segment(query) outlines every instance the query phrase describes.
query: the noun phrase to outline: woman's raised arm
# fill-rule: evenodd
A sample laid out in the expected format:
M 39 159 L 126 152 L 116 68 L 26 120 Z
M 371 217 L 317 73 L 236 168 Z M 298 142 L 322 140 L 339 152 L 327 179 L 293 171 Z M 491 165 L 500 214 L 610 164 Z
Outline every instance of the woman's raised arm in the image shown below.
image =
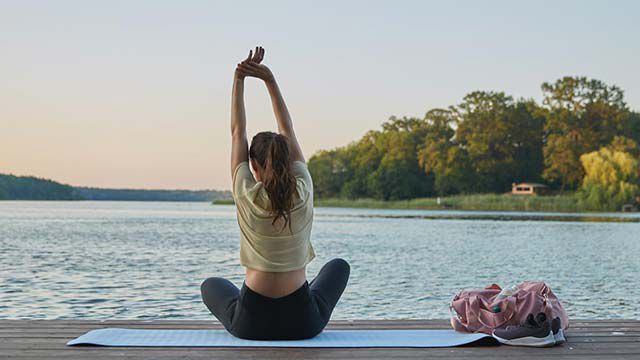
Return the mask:
M 254 60 L 242 62 L 238 67 L 244 75 L 262 79 L 265 83 L 269 93 L 274 113 L 277 121 L 279 133 L 286 136 L 289 140 L 290 149 L 292 160 L 305 161 L 300 145 L 296 137 L 292 120 L 283 97 L 274 76 L 268 67 L 260 63 L 264 57 L 264 49 L 261 47 L 256 48 L 257 61 Z
M 265 81 L 271 100 L 273 109 L 278 125 L 279 133 L 285 135 L 289 140 L 292 160 L 296 161 L 296 160 L 304 162 L 305 161 L 301 147 L 296 137 L 292 120 L 283 97 L 276 81 L 274 77 L 269 81 Z
M 231 150 L 231 172 L 233 177 L 233 173 L 239 164 L 245 161 L 248 161 L 248 144 L 246 132 L 246 120 L 244 104 L 244 83 L 243 79 L 236 76 L 234 78 L 232 95 L 231 126 L 232 145 Z
M 232 178 L 235 170 L 240 163 L 248 160 L 248 144 L 246 130 L 246 118 L 244 100 L 244 79 L 246 75 L 239 69 L 239 64 L 235 71 L 233 83 L 231 109 L 231 134 L 232 138 L 231 159 L 231 170 Z M 249 56 L 242 62 L 245 63 L 255 57 L 251 50 Z

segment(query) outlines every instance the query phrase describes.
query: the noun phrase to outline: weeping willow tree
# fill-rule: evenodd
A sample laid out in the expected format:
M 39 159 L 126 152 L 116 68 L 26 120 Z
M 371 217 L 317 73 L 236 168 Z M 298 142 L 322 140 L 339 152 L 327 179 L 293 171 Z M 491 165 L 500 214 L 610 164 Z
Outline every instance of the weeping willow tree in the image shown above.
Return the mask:
M 619 210 L 623 204 L 635 202 L 636 196 L 640 195 L 639 162 L 636 156 L 630 152 L 624 151 L 618 147 L 610 146 L 596 151 L 584 154 L 579 158 L 585 172 L 581 188 L 578 194 L 583 205 L 590 209 L 607 210 Z

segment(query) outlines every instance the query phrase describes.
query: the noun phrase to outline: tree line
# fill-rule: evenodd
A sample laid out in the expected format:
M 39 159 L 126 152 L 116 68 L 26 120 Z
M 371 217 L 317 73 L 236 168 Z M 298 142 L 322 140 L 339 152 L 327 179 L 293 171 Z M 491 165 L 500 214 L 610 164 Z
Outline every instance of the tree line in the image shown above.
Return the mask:
M 73 187 L 50 180 L 28 176 L 17 176 L 0 174 L 0 200 L 71 200 L 74 198 L 73 191 Z
M 423 118 L 406 117 L 400 118 L 392 117 L 382 125 L 382 129 L 368 132 L 360 139 L 337 149 L 319 151 L 310 158 L 308 163 L 318 197 L 369 198 L 388 200 L 475 193 L 499 193 L 509 191 L 513 182 L 542 182 L 557 190 L 578 190 L 583 184 L 587 169 L 581 156 L 604 149 L 629 155 L 631 160 L 637 159 L 640 140 L 640 114 L 631 110 L 625 103 L 623 89 L 599 80 L 582 77 L 564 77 L 553 82 L 542 84 L 542 104 L 530 99 L 517 99 L 503 92 L 489 91 L 474 91 L 465 96 L 460 104 L 428 110 Z M 625 180 L 634 181 L 627 173 Z
M 123 201 L 180 201 L 209 202 L 222 199 L 230 199 L 232 194 L 228 191 L 208 190 L 162 190 L 140 189 L 112 189 L 85 187 L 76 187 L 45 179 L 29 176 L 20 176 L 0 174 L 0 200 L 100 200 Z

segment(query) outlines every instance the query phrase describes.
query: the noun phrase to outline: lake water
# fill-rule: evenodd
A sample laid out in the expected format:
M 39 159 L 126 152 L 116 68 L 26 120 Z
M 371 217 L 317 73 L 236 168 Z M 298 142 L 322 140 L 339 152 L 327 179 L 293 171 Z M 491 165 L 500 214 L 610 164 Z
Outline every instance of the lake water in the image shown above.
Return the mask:
M 312 237 L 317 256 L 307 269 L 311 278 L 323 263 L 334 257 L 347 258 L 352 268 L 349 284 L 334 313 L 333 319 L 448 318 L 448 302 L 457 291 L 496 283 L 506 286 L 525 280 L 542 280 L 548 283 L 574 318 L 640 318 L 640 214 L 590 214 L 585 222 L 582 215 L 482 212 L 419 211 L 317 208 Z M 233 206 L 215 206 L 203 203 L 81 202 L 0 202 L 0 318 L 29 319 L 209 319 L 210 315 L 200 300 L 199 285 L 205 277 L 222 276 L 241 286 L 244 270 L 238 263 L 239 235 Z

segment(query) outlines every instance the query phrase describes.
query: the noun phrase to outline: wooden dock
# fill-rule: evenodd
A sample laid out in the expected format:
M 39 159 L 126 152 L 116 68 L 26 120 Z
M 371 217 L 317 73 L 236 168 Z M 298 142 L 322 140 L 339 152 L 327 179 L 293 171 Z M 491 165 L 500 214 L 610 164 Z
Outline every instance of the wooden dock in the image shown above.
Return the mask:
M 564 359 L 640 359 L 640 321 L 622 320 L 573 321 L 567 333 L 568 343 L 550 348 L 524 348 L 505 346 L 468 346 L 453 348 L 412 349 L 405 348 L 375 349 L 350 349 L 240 348 L 140 348 L 83 346 L 79 347 L 66 347 L 65 342 L 90 330 L 108 327 L 119 327 L 153 329 L 187 329 L 222 328 L 219 324 L 209 321 L 151 321 L 129 320 L 98 321 L 84 320 L 0 320 L 0 359 L 94 359 L 98 360 L 117 359 L 258 359 L 412 359 L 438 358 L 455 359 L 488 358 L 537 359 L 543 358 Z M 328 328 L 335 329 L 446 329 L 451 328 L 446 320 L 364 320 L 360 321 L 332 321 Z

